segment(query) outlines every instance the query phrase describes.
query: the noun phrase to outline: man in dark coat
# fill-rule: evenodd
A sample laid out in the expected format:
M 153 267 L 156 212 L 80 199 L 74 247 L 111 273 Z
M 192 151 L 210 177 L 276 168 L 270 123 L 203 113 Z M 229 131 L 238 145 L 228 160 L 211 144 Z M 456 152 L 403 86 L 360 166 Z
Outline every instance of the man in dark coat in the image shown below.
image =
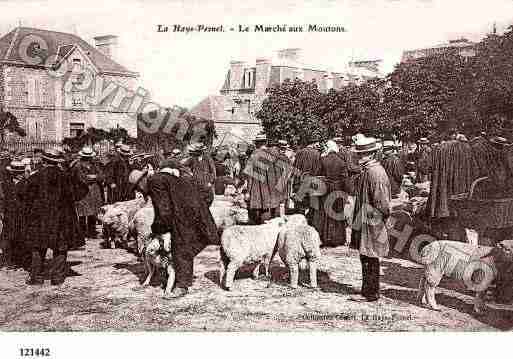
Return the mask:
M 272 153 L 267 147 L 267 139 L 265 134 L 259 134 L 255 139 L 256 150 L 252 154 L 248 161 L 244 172 L 247 177 L 247 191 L 248 213 L 249 219 L 252 224 L 262 224 L 264 221 L 264 214 L 269 212 L 269 217 L 274 217 L 276 213 L 278 205 L 277 201 L 273 199 L 273 185 L 276 185 L 275 179 L 274 160 Z
M 308 183 L 310 183 L 309 176 L 318 176 L 321 168 L 321 154 L 313 142 L 306 147 L 298 151 L 296 154 L 293 166 L 296 172 L 293 181 L 293 190 L 295 194 L 299 193 L 304 193 L 304 189 L 301 191 L 300 189 Z M 310 199 L 308 195 L 306 195 L 301 198 L 296 197 L 295 204 L 296 209 L 304 215 L 310 204 Z
M 77 236 L 76 228 L 77 218 L 75 206 L 75 202 L 85 197 L 88 191 L 88 186 L 72 175 L 62 166 L 64 159 L 62 152 L 55 150 L 48 150 L 43 153 L 43 167 L 28 179 L 25 198 L 27 205 L 26 241 L 32 252 L 32 261 L 30 275 L 27 284 L 34 285 L 43 283 L 43 268 L 47 249 L 51 248 L 53 252 L 53 260 L 50 267 L 51 285 L 58 285 L 64 282 L 67 270 L 66 261 L 68 249 L 83 245 L 83 238 Z
M 214 160 L 207 154 L 205 153 L 206 147 L 202 144 L 193 144 L 189 146 L 189 153 L 191 157 L 187 159 L 184 163 L 185 166 L 189 167 L 193 175 L 199 182 L 205 186 L 209 187 L 213 187 L 216 177 L 216 168 Z
M 96 229 L 97 215 L 101 206 L 103 206 L 103 184 L 104 178 L 102 170 L 95 160 L 96 154 L 91 147 L 85 146 L 79 153 L 80 159 L 73 163 L 72 168 L 74 175 L 78 177 L 84 182 L 88 184 L 89 190 L 87 196 L 81 200 L 77 202 L 76 206 L 82 231 L 90 238 L 96 238 Z
M 109 200 L 112 203 L 123 201 L 127 201 L 135 198 L 135 193 L 132 187 L 128 181 L 128 177 L 133 167 L 129 162 L 129 159 L 132 153 L 131 148 L 127 145 L 124 144 L 119 147 L 118 152 L 107 165 L 107 181 L 110 188 L 111 196 Z
M 395 153 L 395 149 L 394 142 L 387 140 L 383 142 L 383 158 L 381 162 L 382 165 L 389 178 L 391 189 L 391 193 L 392 197 L 396 197 L 401 193 L 401 188 L 404 172 L 404 168 L 402 162 L 399 157 Z
M 23 236 L 26 218 L 25 207 L 25 194 L 26 188 L 25 169 L 25 165 L 19 161 L 12 161 L 9 166 L 6 166 L 7 173 L 5 178 L 1 185 L 1 202 L 0 210 L 3 226 L 1 234 L 2 249 L 7 253 L 7 263 L 11 266 L 28 268 L 30 264 L 30 259 L 31 251 L 27 249 Z
M 360 157 L 362 171 L 356 182 L 356 193 L 350 247 L 359 251 L 362 268 L 362 287 L 361 292 L 362 298 L 354 298 L 359 301 L 363 300 L 371 302 L 377 301 L 380 296 L 380 259 L 388 254 L 389 246 L 386 222 L 390 214 L 390 203 L 391 199 L 389 179 L 383 168 L 375 158 L 375 154 L 379 148 L 374 138 L 361 137 L 356 140 L 355 151 Z
M 429 176 L 432 166 L 430 142 L 427 138 L 421 138 L 418 142 L 418 146 L 413 156 L 415 161 L 416 174 L 416 178 L 417 182 L 424 182 L 430 180 L 430 176 Z
M 171 293 L 173 299 L 187 294 L 188 288 L 192 285 L 193 277 L 193 265 L 194 257 L 210 244 L 220 244 L 216 226 L 213 218 L 209 210 L 209 206 L 199 188 L 202 188 L 189 178 L 180 175 L 178 169 L 181 165 L 173 160 L 165 160 L 161 165 L 161 170 L 147 179 L 147 185 L 137 184 L 141 192 L 147 192 L 151 198 L 155 211 L 155 217 L 152 226 L 152 234 L 159 235 L 170 232 L 172 239 L 171 251 L 176 273 L 175 287 Z

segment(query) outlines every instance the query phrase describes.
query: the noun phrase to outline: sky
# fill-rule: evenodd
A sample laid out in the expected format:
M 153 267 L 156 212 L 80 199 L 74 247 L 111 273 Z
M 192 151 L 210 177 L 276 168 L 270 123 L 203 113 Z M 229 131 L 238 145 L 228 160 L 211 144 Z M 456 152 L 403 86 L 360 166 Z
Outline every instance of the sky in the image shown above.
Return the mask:
M 75 33 L 94 45 L 93 36 L 112 34 L 119 36 L 117 59 L 124 66 L 140 74 L 139 85 L 148 90 L 153 101 L 165 106 L 181 105 L 190 108 L 207 96 L 219 93 L 231 60 L 242 60 L 254 65 L 256 58 L 273 58 L 278 49 L 298 47 L 303 48 L 304 62 L 334 71 L 342 71 L 349 60 L 384 59 L 383 70 L 388 73 L 399 60 L 403 50 L 427 47 L 461 37 L 476 41 L 491 31 L 494 21 L 500 33 L 513 22 L 513 0 L 466 1 L 456 0 L 344 0 L 292 1 L 269 0 L 253 1 L 247 4 L 240 0 L 123 0 L 90 0 L 78 2 L 55 0 L 0 0 L 0 36 L 19 25 Z M 192 26 L 202 24 L 213 26 L 236 27 L 240 24 L 252 27 L 257 24 L 272 25 L 304 25 L 311 24 L 344 26 L 348 31 L 341 33 L 242 33 L 229 31 L 222 33 L 159 33 L 156 28 L 159 24 L 171 26 L 177 24 Z

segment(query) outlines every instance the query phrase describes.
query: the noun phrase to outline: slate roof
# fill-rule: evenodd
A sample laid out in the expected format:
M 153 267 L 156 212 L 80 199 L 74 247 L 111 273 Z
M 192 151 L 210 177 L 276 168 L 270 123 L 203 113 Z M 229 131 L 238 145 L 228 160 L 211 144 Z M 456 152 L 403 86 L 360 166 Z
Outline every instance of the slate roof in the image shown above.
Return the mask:
M 13 62 L 22 63 L 23 61 L 19 53 L 18 49 L 21 42 L 26 36 L 33 35 L 37 36 L 43 39 L 48 46 L 48 55 L 57 54 L 64 56 L 75 46 L 79 46 L 86 54 L 101 73 L 109 73 L 120 74 L 130 76 L 138 76 L 138 74 L 129 70 L 109 57 L 105 55 L 93 46 L 81 38 L 73 34 L 26 27 L 18 27 L 7 34 L 0 38 L 0 62 Z
M 190 110 L 191 114 L 216 122 L 233 123 L 259 123 L 258 121 L 250 116 L 247 111 L 235 111 L 233 115 L 230 110 L 233 108 L 239 107 L 229 96 L 213 95 L 207 97 L 204 99 Z

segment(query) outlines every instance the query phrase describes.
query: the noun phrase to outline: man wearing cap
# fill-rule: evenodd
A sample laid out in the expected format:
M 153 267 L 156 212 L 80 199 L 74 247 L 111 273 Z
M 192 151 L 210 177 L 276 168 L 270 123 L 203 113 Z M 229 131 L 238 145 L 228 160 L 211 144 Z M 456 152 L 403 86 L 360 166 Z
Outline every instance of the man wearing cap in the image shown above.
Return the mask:
M 203 185 L 207 187 L 213 187 L 216 177 L 216 171 L 215 164 L 212 158 L 205 154 L 206 147 L 201 143 L 194 143 L 189 146 L 188 150 L 190 157 L 184 163 L 185 166 L 189 167 L 192 172 L 193 176 Z
M 118 153 L 107 165 L 106 173 L 107 175 L 107 183 L 111 191 L 111 195 L 108 201 L 112 203 L 130 200 L 135 198 L 135 193 L 128 181 L 128 177 L 133 167 L 129 162 L 132 152 L 129 146 L 125 144 L 121 144 L 118 149 Z
M 3 228 L 1 232 L 0 246 L 6 255 L 8 265 L 26 268 L 30 268 L 30 258 L 31 252 L 27 247 L 23 237 L 26 219 L 25 208 L 25 193 L 27 181 L 25 177 L 25 165 L 19 161 L 12 161 L 6 168 L 7 173 L 5 178 L 1 185 L 1 201 L 0 214 L 2 218 Z
M 390 140 L 385 140 L 383 143 L 383 158 L 381 164 L 385 170 L 390 182 L 391 193 L 392 197 L 396 197 L 400 194 L 403 177 L 405 171 L 402 163 L 400 159 L 395 152 L 395 145 L 394 141 Z
M 87 196 L 81 200 L 77 202 L 76 206 L 81 228 L 84 234 L 90 238 L 96 238 L 96 229 L 97 215 L 101 206 L 103 206 L 103 196 L 102 192 L 104 177 L 99 165 L 95 161 L 96 155 L 95 151 L 90 146 L 85 146 L 79 153 L 80 159 L 72 164 L 72 170 L 76 176 L 84 182 L 88 184 L 89 190 Z
M 354 300 L 377 301 L 379 297 L 380 258 L 388 254 L 389 247 L 387 230 L 385 224 L 390 214 L 390 203 L 391 199 L 389 179 L 384 169 L 376 159 L 375 155 L 379 148 L 375 138 L 361 137 L 356 140 L 354 152 L 359 156 L 362 170 L 356 181 L 355 192 L 356 193 L 350 247 L 359 251 L 362 268 L 362 286 L 361 293 L 362 297 Z
M 176 298 L 186 295 L 193 280 L 193 264 L 195 256 L 201 252 L 205 247 L 211 244 L 220 244 L 216 225 L 210 212 L 208 204 L 198 186 L 192 179 L 181 175 L 180 170 L 181 164 L 175 160 L 164 160 L 159 171 L 147 179 L 147 186 L 139 181 L 138 185 L 140 192 L 147 192 L 151 198 L 155 211 L 155 217 L 152 226 L 152 233 L 159 236 L 170 231 L 172 239 L 171 251 L 176 272 L 176 278 L 175 287 L 171 293 L 171 298 Z
M 279 204 L 276 197 L 272 197 L 273 189 L 273 179 L 275 178 L 274 167 L 274 157 L 271 152 L 267 147 L 267 138 L 265 134 L 258 134 L 254 141 L 256 148 L 249 159 L 243 172 L 247 177 L 247 191 L 248 213 L 249 219 L 252 224 L 262 224 L 264 221 L 264 214 L 267 213 L 269 217 L 274 217 Z
M 83 237 L 77 235 L 76 228 L 77 219 L 75 209 L 75 202 L 85 197 L 88 192 L 88 185 L 63 169 L 64 156 L 62 152 L 54 149 L 44 151 L 42 158 L 43 162 L 43 167 L 28 179 L 25 198 L 27 204 L 26 241 L 32 253 L 30 276 L 26 284 L 35 285 L 43 284 L 44 263 L 47 249 L 51 248 L 53 252 L 53 259 L 50 266 L 51 285 L 58 285 L 64 282 L 67 271 L 66 261 L 68 249 L 84 245 Z
M 271 196 L 272 208 L 276 208 L 283 204 L 285 209 L 285 207 L 291 194 L 289 188 L 290 178 L 293 171 L 292 163 L 285 153 L 289 149 L 287 141 L 283 140 L 277 141 L 277 145 L 271 148 L 271 152 L 273 156 L 274 174 L 271 184 Z M 280 214 L 276 209 L 274 215 Z
M 306 184 L 310 184 L 312 182 L 307 178 L 310 176 L 317 176 L 321 168 L 321 154 L 315 145 L 315 140 L 311 140 L 308 146 L 298 151 L 296 154 L 293 166 L 295 171 L 293 182 L 293 190 L 295 194 L 300 193 L 302 197 L 300 199 L 296 194 L 295 205 L 296 209 L 300 213 L 304 214 L 309 207 L 310 201 L 309 197 L 302 186 L 306 186 Z
M 414 155 L 415 162 L 417 175 L 417 182 L 424 182 L 430 180 L 429 176 L 431 169 L 432 164 L 431 155 L 431 148 L 429 147 L 430 141 L 425 137 L 421 137 L 418 142 L 418 147 Z

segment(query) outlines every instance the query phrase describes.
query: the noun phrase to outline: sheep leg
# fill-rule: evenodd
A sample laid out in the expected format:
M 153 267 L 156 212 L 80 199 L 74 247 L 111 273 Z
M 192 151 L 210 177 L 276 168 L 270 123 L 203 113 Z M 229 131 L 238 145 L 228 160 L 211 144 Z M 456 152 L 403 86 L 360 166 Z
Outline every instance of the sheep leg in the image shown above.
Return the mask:
M 318 287 L 317 280 L 317 263 L 315 262 L 309 262 L 309 268 L 310 284 L 311 288 L 316 288 Z
M 436 302 L 435 295 L 435 291 L 436 287 L 431 285 L 426 281 L 425 283 L 426 291 L 427 302 L 430 308 L 439 312 L 440 308 Z
M 421 277 L 419 284 L 417 300 L 423 305 L 426 305 L 427 303 L 426 290 L 426 280 L 424 276 Z
M 239 267 L 239 263 L 234 262 L 230 262 L 227 267 L 226 271 L 226 275 L 225 286 L 226 290 L 231 290 L 232 285 L 233 285 L 235 274 L 237 270 Z
M 474 304 L 474 312 L 477 314 L 481 314 L 483 310 L 484 306 L 484 302 L 483 298 L 485 291 L 481 291 L 483 292 L 476 292 L 476 297 L 475 295 L 473 306 Z
M 289 264 L 290 285 L 290 287 L 294 288 L 294 289 L 298 288 L 299 274 L 299 263 Z
M 258 263 L 254 269 L 252 275 L 254 280 L 258 280 L 260 271 L 260 267 L 262 263 Z
M 167 269 L 168 277 L 165 291 L 164 296 L 168 297 L 171 293 L 175 283 L 175 271 L 174 266 L 172 262 L 169 262 Z

